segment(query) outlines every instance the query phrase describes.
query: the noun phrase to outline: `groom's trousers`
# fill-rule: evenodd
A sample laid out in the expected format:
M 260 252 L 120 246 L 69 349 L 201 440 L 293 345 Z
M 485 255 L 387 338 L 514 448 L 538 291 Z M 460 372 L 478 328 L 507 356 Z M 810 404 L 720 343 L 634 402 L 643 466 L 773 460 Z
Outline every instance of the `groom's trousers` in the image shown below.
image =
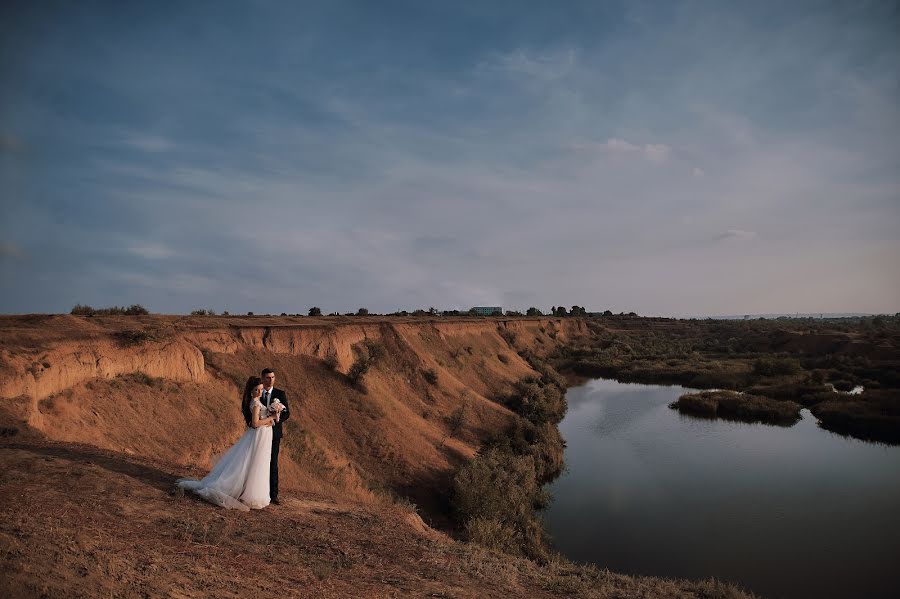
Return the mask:
M 280 447 L 281 437 L 273 438 L 272 445 L 272 449 L 270 465 L 270 499 L 274 500 L 278 498 L 278 458 Z

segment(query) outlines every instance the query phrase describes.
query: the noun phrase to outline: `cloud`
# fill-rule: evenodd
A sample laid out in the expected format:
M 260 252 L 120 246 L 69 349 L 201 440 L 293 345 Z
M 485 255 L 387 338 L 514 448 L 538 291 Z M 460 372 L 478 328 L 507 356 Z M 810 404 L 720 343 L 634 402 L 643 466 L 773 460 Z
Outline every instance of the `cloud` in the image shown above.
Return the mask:
M 154 243 L 135 244 L 127 248 L 129 252 L 144 259 L 153 260 L 157 260 L 169 258 L 175 256 L 176 252 L 170 248 L 160 244 Z
M 10 242 L 0 242 L 0 258 L 7 258 L 14 259 L 23 257 L 25 254 L 24 250 L 17 244 Z
M 643 155 L 649 160 L 653 162 L 664 162 L 669 156 L 671 152 L 671 148 L 670 148 L 664 144 L 648 144 L 643 147 Z
M 550 82 L 561 78 L 573 72 L 577 62 L 577 55 L 575 50 L 570 48 L 556 51 L 537 52 L 521 48 L 518 48 L 507 53 L 496 54 L 478 64 L 475 70 L 491 72 L 504 72 L 513 76 L 520 76 L 545 82 Z
M 667 161 L 672 154 L 672 149 L 669 145 L 658 143 L 642 144 L 636 144 L 620 138 L 611 138 L 602 143 L 592 142 L 579 142 L 570 144 L 569 148 L 576 151 L 639 156 L 651 162 L 660 163 Z
M 0 133 L 0 153 L 9 153 L 11 154 L 23 152 L 26 148 L 26 144 L 22 141 L 20 137 L 10 133 Z
M 21 239 L 21 230 L 38 231 L 48 243 L 27 245 L 29 260 L 3 260 L 4 286 L 25 278 L 35 285 L 30 297 L 0 292 L 0 311 L 60 310 L 77 303 L 143 303 L 156 310 L 183 311 L 203 307 L 294 313 L 315 304 L 332 311 L 505 304 L 548 309 L 554 302 L 645 313 L 788 311 L 828 298 L 832 311 L 886 310 L 900 300 L 887 258 L 895 248 L 900 194 L 896 36 L 873 17 L 873 3 L 842 19 L 839 11 L 786 8 L 778 19 L 756 19 L 737 6 L 678 4 L 666 11 L 631 1 L 625 9 L 611 3 L 601 19 L 577 19 L 534 7 L 512 12 L 490 3 L 462 19 L 419 2 L 395 13 L 344 14 L 344 6 L 298 16 L 288 4 L 262 3 L 253 19 L 240 25 L 247 43 L 236 47 L 232 33 L 240 17 L 224 8 L 213 23 L 187 11 L 174 25 L 183 35 L 161 36 L 159 20 L 133 19 L 135 29 L 122 34 L 121 19 L 86 13 L 78 2 L 66 9 L 73 27 L 50 30 L 33 62 L 43 67 L 4 73 L 5 88 L 24 90 L 11 97 L 3 127 L 51 149 L 32 164 L 0 153 L 0 201 L 11 203 L 16 218 L 0 225 L 0 238 Z M 833 274 L 854 282 L 835 291 L 826 279 L 802 280 L 794 274 L 817 262 L 841 265 Z M 263 277 L 274 291 L 261 297 L 251 282 Z M 853 291 L 859 287 L 881 289 L 868 300 Z M 21 144 L 5 137 L 2 153 Z
M 749 241 L 754 239 L 758 236 L 756 232 L 737 229 L 730 229 L 720 234 L 714 239 L 719 240 L 726 240 Z
M 137 150 L 150 153 L 164 152 L 169 151 L 176 146 L 171 140 L 160 136 L 143 134 L 129 134 L 123 139 L 123 143 L 128 146 Z

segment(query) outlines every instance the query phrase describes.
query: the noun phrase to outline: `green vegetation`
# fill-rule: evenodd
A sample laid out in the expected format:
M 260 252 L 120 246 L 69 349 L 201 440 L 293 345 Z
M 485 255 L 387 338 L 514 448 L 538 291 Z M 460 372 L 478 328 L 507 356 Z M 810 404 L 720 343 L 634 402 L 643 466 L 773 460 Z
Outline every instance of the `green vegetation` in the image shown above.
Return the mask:
M 112 306 L 114 307 L 95 309 L 88 305 L 76 304 L 71 310 L 70 314 L 78 316 L 86 316 L 90 317 L 97 316 L 123 315 L 128 316 L 146 315 L 150 313 L 146 308 L 139 304 L 134 304 L 127 307 Z
M 364 378 L 370 367 L 370 361 L 367 355 L 358 355 L 348 371 L 347 378 L 354 387 L 363 392 L 367 392 L 364 383 Z
M 552 558 L 546 533 L 538 513 L 548 505 L 549 497 L 542 486 L 562 473 L 564 444 L 556 425 L 566 412 L 563 379 L 552 367 L 530 353 L 519 352 L 540 375 L 517 382 L 508 395 L 501 397 L 500 401 L 520 417 L 510 429 L 488 440 L 474 459 L 459 470 L 453 479 L 452 504 L 457 521 L 469 541 L 516 556 L 523 556 L 544 562 Z

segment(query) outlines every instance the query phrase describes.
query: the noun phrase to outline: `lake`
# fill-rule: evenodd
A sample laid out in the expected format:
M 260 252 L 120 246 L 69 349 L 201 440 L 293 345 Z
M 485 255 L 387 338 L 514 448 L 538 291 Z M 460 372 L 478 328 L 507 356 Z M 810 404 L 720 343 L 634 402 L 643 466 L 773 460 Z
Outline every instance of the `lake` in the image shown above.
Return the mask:
M 559 426 L 565 441 L 567 471 L 549 487 L 554 499 L 544 516 L 557 549 L 573 560 L 593 563 L 620 573 L 699 579 L 711 577 L 732 582 L 765 597 L 896 597 L 900 583 L 900 449 L 843 437 L 819 428 L 813 416 L 805 409 L 802 420 L 790 428 L 703 419 L 682 415 L 667 406 L 687 389 L 595 380 L 567 391 L 568 413 Z

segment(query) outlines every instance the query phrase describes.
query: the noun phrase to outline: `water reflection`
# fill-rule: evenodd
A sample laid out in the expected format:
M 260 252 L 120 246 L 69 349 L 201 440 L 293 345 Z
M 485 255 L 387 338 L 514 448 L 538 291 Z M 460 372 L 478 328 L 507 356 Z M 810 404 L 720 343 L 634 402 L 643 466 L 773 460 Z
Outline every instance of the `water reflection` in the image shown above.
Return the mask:
M 628 573 L 695 578 L 718 577 L 770 597 L 891 597 L 900 580 L 894 565 L 894 544 L 900 535 L 900 449 L 842 437 L 819 428 L 807 409 L 801 421 L 789 428 L 686 417 L 666 407 L 686 389 L 597 380 L 568 391 L 569 411 L 560 428 L 567 443 L 567 472 L 550 487 L 555 498 L 546 518 L 558 548 L 569 557 Z

